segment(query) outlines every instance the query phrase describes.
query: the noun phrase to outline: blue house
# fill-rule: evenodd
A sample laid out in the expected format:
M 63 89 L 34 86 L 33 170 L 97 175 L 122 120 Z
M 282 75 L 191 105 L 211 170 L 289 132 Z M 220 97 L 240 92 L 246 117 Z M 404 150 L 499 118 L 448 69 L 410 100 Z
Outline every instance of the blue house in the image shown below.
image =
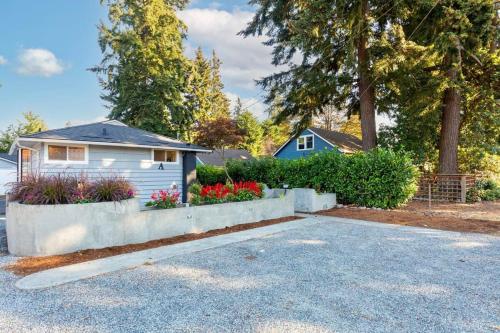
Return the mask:
M 334 150 L 343 153 L 351 154 L 361 150 L 362 148 L 362 141 L 354 136 L 336 131 L 332 131 L 321 129 L 322 128 L 311 127 L 300 133 L 300 135 L 292 137 L 272 155 L 278 158 L 295 159 L 307 156 L 310 154 L 326 150 Z

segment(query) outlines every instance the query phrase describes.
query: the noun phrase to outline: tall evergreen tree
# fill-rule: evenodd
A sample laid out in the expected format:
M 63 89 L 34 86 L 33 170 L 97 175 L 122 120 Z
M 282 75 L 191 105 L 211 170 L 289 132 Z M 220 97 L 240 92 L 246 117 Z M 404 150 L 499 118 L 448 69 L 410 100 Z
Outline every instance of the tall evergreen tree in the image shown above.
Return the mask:
M 229 100 L 223 91 L 224 87 L 221 76 L 220 70 L 221 62 L 214 50 L 212 54 L 211 64 L 211 68 L 210 91 L 210 100 L 211 108 L 209 114 L 210 121 L 211 120 L 223 117 L 224 118 L 230 118 L 230 105 Z
M 188 110 L 187 114 L 189 115 L 189 125 L 184 135 L 184 139 L 190 142 L 193 140 L 194 131 L 200 122 L 209 120 L 209 115 L 211 111 L 211 91 L 210 87 L 211 79 L 211 69 L 209 61 L 204 56 L 201 48 L 198 48 L 196 52 L 195 57 L 191 62 L 190 72 L 187 87 L 186 102 L 186 106 Z
M 184 104 L 184 95 L 186 91 L 186 75 L 188 62 L 183 53 L 182 43 L 185 36 L 186 26 L 176 17 L 176 10 L 183 8 L 186 1 L 182 0 L 101 0 L 101 4 L 107 5 L 109 24 L 101 23 L 99 27 L 99 42 L 103 55 L 100 65 L 90 69 L 98 74 L 102 86 L 105 91 L 102 97 L 111 109 L 110 118 L 121 120 L 128 124 L 158 133 L 172 135 L 188 126 L 189 121 Z
M 389 68 L 385 88 L 386 96 L 390 101 L 384 105 L 391 105 L 395 126 L 385 131 L 383 136 L 385 144 L 413 151 L 419 162 L 427 164 L 437 164 L 439 173 L 455 173 L 469 168 L 463 166 L 459 169 L 458 160 L 459 152 L 474 151 L 480 148 L 492 152 L 499 142 L 498 92 L 500 83 L 498 74 L 499 58 L 498 52 L 492 47 L 498 39 L 498 34 L 492 27 L 496 15 L 493 2 L 489 0 L 444 0 L 438 1 L 422 0 L 410 3 L 409 10 L 413 14 L 393 25 L 393 40 L 397 40 L 395 52 L 386 52 L 388 60 L 385 64 L 377 64 L 378 67 Z
M 237 119 L 244 110 L 243 109 L 243 105 L 240 97 L 238 95 L 233 111 L 234 118 Z
M 238 126 L 245 134 L 242 141 L 239 145 L 239 148 L 245 149 L 250 152 L 253 156 L 257 156 L 261 155 L 263 146 L 263 129 L 260 123 L 257 118 L 253 115 L 251 111 L 247 110 L 242 110 L 240 114 L 237 116 L 236 121 Z
M 289 65 L 289 69 L 265 78 L 259 82 L 268 91 L 267 102 L 271 102 L 279 95 L 284 97 L 282 101 L 283 112 L 278 116 L 278 121 L 290 117 L 299 117 L 298 128 L 307 126 L 315 115 L 320 114 L 324 105 L 348 105 L 350 110 L 360 114 L 363 137 L 363 148 L 367 150 L 376 147 L 375 105 L 378 87 L 374 76 L 373 63 L 379 55 L 373 52 L 373 45 L 378 43 L 385 29 L 389 27 L 388 14 L 397 15 L 399 1 L 363 0 L 313 0 L 307 1 L 253 0 L 250 2 L 258 7 L 253 20 L 242 33 L 244 36 L 265 34 L 269 37 L 267 44 L 274 47 L 273 56 L 273 65 Z

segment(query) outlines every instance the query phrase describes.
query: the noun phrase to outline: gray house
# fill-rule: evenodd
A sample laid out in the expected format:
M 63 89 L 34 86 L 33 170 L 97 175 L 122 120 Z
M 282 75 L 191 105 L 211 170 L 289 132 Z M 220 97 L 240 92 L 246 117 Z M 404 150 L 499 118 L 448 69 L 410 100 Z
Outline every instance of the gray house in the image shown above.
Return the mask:
M 187 199 L 187 188 L 196 178 L 196 153 L 206 153 L 211 151 L 205 148 L 142 130 L 130 127 L 116 120 L 111 120 L 102 122 L 45 131 L 17 138 L 9 153 L 12 155 L 18 152 L 18 165 L 17 172 L 20 179 L 30 174 L 49 174 L 66 173 L 79 174 L 83 173 L 92 178 L 111 176 L 121 176 L 129 180 L 136 188 L 142 202 L 149 200 L 152 192 L 162 189 L 177 188 L 182 194 L 183 202 Z
M 10 155 L 6 153 L 0 153 L 0 196 L 4 195 L 7 189 L 9 183 L 16 181 L 17 167 L 17 157 Z M 0 209 L 0 214 L 2 214 L 1 207 Z

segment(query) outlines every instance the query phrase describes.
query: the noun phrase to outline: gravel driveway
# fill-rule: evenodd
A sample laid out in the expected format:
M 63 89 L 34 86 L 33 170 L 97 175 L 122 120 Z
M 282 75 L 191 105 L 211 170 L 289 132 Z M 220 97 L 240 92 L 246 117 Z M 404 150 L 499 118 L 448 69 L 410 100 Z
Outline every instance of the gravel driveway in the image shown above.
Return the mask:
M 332 222 L 321 224 L 167 260 L 162 262 L 40 291 L 19 291 L 13 286 L 17 278 L 0 269 L 0 332 L 264 332 L 497 332 L 500 328 L 500 238 L 483 235 L 465 234 L 407 227 L 396 227 L 373 223 L 366 225 Z M 0 265 L 13 259 L 9 256 L 0 257 Z
M 8 254 L 7 247 L 7 242 L 5 226 L 5 222 L 6 220 L 5 215 L 0 215 L 0 256 L 4 256 Z M 1 284 L 1 280 L 0 282 Z

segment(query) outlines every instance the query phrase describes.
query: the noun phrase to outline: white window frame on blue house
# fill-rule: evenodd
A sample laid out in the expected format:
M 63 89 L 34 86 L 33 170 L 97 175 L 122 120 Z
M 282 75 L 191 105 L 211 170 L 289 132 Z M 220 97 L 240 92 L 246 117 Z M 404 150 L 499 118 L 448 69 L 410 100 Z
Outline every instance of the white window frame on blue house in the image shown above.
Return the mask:
M 313 150 L 314 148 L 314 136 L 313 134 L 309 134 L 307 135 L 303 135 L 297 138 L 297 151 Z M 309 149 L 307 146 L 307 140 L 310 136 L 311 140 L 311 146 Z M 302 138 L 303 142 L 302 145 L 305 147 L 301 148 L 300 147 L 301 143 L 300 142 Z

